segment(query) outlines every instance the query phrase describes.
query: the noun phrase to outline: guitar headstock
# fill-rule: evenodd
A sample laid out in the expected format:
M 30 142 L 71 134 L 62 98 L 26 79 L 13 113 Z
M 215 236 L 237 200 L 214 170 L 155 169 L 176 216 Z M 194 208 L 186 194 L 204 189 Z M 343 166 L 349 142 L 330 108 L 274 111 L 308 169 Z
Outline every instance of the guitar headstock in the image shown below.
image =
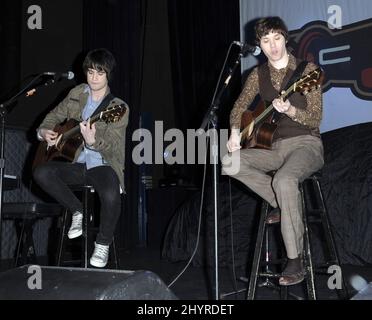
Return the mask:
M 321 68 L 317 68 L 309 73 L 302 77 L 292 85 L 293 89 L 292 87 L 293 92 L 305 92 L 309 91 L 315 87 L 316 87 L 321 85 L 324 78 L 324 74 L 322 69 Z
M 118 122 L 122 117 L 125 113 L 127 109 L 125 105 L 123 104 L 118 105 L 110 106 L 100 113 L 100 119 L 107 123 L 111 123 Z

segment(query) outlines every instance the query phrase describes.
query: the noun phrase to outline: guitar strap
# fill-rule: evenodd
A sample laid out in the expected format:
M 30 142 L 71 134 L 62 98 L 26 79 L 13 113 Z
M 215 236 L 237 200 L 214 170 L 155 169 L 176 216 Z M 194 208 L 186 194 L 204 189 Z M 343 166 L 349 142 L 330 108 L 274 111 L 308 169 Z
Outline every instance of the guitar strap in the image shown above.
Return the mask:
M 113 94 L 109 93 L 101 102 L 99 106 L 98 106 L 94 112 L 90 117 L 92 117 L 97 114 L 104 110 L 109 104 L 111 100 L 115 98 L 115 96 Z
M 296 81 L 300 79 L 308 63 L 308 62 L 304 60 L 299 63 L 299 64 L 288 81 L 282 87 L 280 91 L 281 93 L 283 90 L 285 91 Z M 277 122 L 283 115 L 275 110 L 273 114 L 272 121 L 273 122 Z

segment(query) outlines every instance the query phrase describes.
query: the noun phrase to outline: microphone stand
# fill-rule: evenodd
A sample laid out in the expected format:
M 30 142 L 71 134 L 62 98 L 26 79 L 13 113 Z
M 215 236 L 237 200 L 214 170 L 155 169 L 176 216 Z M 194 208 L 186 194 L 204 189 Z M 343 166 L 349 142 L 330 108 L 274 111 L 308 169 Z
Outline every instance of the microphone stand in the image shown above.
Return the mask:
M 227 59 L 232 46 L 231 44 L 221 71 L 221 75 L 218 82 L 216 87 L 216 91 L 209 108 L 202 122 L 202 124 L 199 130 L 203 130 L 207 127 L 212 127 L 213 134 L 211 143 L 211 147 L 213 159 L 213 188 L 214 210 L 214 233 L 215 255 L 215 300 L 219 300 L 219 286 L 218 255 L 218 176 L 217 172 L 218 168 L 218 139 L 217 135 L 218 121 L 218 117 L 216 112 L 219 108 L 221 98 L 225 91 L 228 86 L 233 74 L 240 63 L 243 54 L 244 53 L 240 52 L 232 67 L 230 68 L 226 78 L 218 94 L 217 91 L 220 86 L 221 77 L 225 68 Z
M 3 196 L 3 186 L 5 166 L 5 120 L 6 116 L 11 110 L 13 105 L 17 102 L 17 98 L 21 95 L 37 81 L 40 78 L 45 74 L 39 74 L 31 80 L 29 84 L 22 89 L 15 95 L 6 101 L 0 104 L 0 132 L 1 136 L 0 143 L 0 262 L 1 264 L 2 250 L 2 218 Z M 55 79 L 53 78 L 38 86 L 42 85 L 46 86 L 55 82 Z M 36 89 L 34 88 L 26 93 L 26 97 L 32 96 L 35 93 Z

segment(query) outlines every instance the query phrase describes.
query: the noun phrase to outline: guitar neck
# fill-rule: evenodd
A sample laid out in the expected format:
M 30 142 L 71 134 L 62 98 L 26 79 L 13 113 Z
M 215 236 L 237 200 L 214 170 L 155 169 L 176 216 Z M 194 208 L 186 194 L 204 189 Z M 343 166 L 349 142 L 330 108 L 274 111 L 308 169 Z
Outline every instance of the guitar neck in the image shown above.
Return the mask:
M 70 129 L 63 134 L 63 140 L 66 140 L 80 133 L 80 128 L 79 124 L 74 127 Z M 94 116 L 90 119 L 90 124 L 92 124 L 99 120 L 100 120 L 101 114 L 100 112 L 99 114 L 98 114 Z

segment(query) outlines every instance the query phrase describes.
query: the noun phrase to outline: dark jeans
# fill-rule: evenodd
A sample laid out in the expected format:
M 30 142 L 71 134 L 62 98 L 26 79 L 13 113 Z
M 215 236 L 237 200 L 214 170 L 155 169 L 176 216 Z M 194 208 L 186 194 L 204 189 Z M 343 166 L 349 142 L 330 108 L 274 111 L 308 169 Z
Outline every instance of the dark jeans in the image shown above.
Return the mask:
M 99 197 L 101 205 L 100 212 L 100 221 L 99 232 L 96 239 L 96 243 L 107 245 L 111 243 L 113 236 L 121 210 L 121 205 L 120 182 L 114 170 L 109 166 L 100 166 L 87 170 L 85 164 L 50 161 L 37 167 L 34 171 L 33 176 L 37 183 L 51 196 L 62 205 L 72 212 L 78 211 L 83 212 L 81 202 L 67 185 L 84 184 L 88 184 L 93 186 Z

